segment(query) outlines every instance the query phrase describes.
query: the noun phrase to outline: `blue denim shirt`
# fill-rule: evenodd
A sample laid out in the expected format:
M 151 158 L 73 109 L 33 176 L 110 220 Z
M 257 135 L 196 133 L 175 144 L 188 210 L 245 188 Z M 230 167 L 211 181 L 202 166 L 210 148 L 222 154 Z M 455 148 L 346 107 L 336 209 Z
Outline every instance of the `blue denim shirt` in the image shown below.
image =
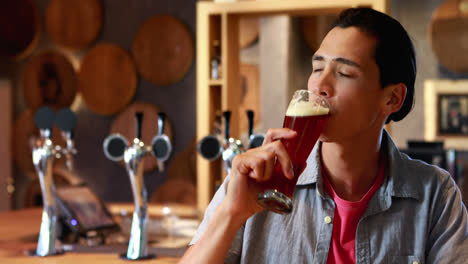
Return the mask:
M 449 173 L 437 167 L 410 158 L 404 154 L 400 153 L 388 134 L 384 131 L 382 146 L 388 157 L 385 180 L 370 201 L 367 209 L 360 221 L 356 233 L 356 263 L 411 263 L 468 263 L 468 235 L 467 212 L 462 200 L 460 192 Z M 308 166 L 299 178 L 294 195 L 294 209 L 290 215 L 280 215 L 267 211 L 260 212 L 249 218 L 237 234 L 225 259 L 225 263 L 326 263 L 332 234 L 335 203 L 324 190 L 321 176 L 319 143 L 308 158 Z M 191 243 L 194 244 L 200 237 L 215 209 L 224 198 L 228 177 L 214 197 L 205 213 L 205 217 Z

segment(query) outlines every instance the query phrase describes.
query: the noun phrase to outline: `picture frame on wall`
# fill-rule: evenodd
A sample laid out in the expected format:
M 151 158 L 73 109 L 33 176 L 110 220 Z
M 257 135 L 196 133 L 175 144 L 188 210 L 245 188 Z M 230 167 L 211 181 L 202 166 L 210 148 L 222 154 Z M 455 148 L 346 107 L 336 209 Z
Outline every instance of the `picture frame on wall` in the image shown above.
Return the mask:
M 437 120 L 437 134 L 441 136 L 468 136 L 468 95 L 448 94 L 439 94 L 437 97 L 438 119 Z
M 426 80 L 424 84 L 424 93 L 425 141 L 444 141 L 444 148 L 463 149 L 468 149 L 468 80 Z

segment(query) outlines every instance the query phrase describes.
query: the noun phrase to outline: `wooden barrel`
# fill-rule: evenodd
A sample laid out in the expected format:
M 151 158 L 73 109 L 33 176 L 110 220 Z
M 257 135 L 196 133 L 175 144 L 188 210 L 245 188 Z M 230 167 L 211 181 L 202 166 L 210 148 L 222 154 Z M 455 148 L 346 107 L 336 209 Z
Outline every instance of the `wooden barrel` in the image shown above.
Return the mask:
M 146 146 L 151 146 L 153 137 L 158 134 L 158 114 L 160 110 L 156 105 L 141 102 L 137 102 L 130 105 L 113 120 L 111 128 L 111 133 L 119 133 L 125 137 L 130 144 L 136 136 L 136 112 L 143 112 L 143 118 L 141 132 L 142 139 Z M 152 171 L 157 168 L 157 164 L 153 155 L 149 155 L 144 158 L 144 171 L 147 172 Z M 172 125 L 168 118 L 166 116 L 164 133 L 171 139 L 172 144 L 174 144 L 173 138 Z
M 46 105 L 58 110 L 64 107 L 70 106 L 74 101 L 77 90 L 77 77 L 74 68 L 67 58 L 63 54 L 53 51 L 46 51 L 34 56 L 30 58 L 25 67 L 22 76 L 23 97 L 27 106 L 34 111 L 40 107 Z
M 85 48 L 97 38 L 102 26 L 102 17 L 103 15 L 102 6 L 99 0 L 49 0 L 45 20 L 47 33 L 54 42 L 61 46 L 77 50 Z
M 138 78 L 134 64 L 131 57 L 125 50 L 114 44 L 103 43 L 97 45 L 88 51 L 83 59 L 79 75 L 79 89 L 86 104 L 91 110 L 99 114 L 106 115 L 111 115 L 123 110 L 131 101 L 136 91 Z
M 468 1 L 456 0 L 446 0 L 434 11 L 429 28 L 429 40 L 435 55 L 441 65 L 454 72 L 464 73 L 468 73 Z
M 133 43 L 132 51 L 138 71 L 143 78 L 157 85 L 169 85 L 175 83 L 185 76 L 192 64 L 194 53 L 194 40 L 187 26 L 181 21 L 173 16 L 166 15 L 162 16 L 155 16 L 145 21 L 136 34 Z
M 29 55 L 36 46 L 40 36 L 40 12 L 34 0 L 4 0 L 0 9 L 0 59 L 4 58 L 13 59 L 21 59 Z

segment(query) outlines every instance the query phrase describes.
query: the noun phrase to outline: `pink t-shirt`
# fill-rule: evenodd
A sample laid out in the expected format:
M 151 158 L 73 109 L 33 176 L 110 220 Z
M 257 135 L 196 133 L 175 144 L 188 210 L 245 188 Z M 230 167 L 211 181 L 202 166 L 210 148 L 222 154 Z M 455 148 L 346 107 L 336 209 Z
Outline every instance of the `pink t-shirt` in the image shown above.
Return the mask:
M 327 261 L 327 264 L 347 264 L 356 262 L 355 251 L 355 240 L 357 227 L 359 222 L 367 207 L 370 200 L 376 191 L 381 185 L 384 177 L 385 159 L 381 158 L 377 177 L 374 183 L 360 201 L 352 202 L 341 199 L 335 192 L 324 172 L 322 172 L 325 191 L 332 197 L 336 204 L 333 222 L 333 227 L 331 243 Z

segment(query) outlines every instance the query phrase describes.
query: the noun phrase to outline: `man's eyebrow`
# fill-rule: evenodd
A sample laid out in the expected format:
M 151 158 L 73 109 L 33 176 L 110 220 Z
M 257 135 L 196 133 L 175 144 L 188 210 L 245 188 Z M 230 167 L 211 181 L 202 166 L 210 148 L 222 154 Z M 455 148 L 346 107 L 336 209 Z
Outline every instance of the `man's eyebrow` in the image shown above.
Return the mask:
M 361 67 L 358 63 L 348 59 L 340 57 L 336 57 L 338 58 L 333 58 L 333 61 L 337 61 L 336 62 L 352 66 L 360 68 Z M 312 57 L 312 61 L 323 61 L 325 60 L 323 56 L 319 55 L 315 55 Z
M 324 61 L 324 57 L 319 55 L 315 55 L 312 57 L 312 61 Z
M 360 65 L 357 63 L 351 60 L 339 57 L 332 59 L 337 62 L 352 66 L 360 68 Z

